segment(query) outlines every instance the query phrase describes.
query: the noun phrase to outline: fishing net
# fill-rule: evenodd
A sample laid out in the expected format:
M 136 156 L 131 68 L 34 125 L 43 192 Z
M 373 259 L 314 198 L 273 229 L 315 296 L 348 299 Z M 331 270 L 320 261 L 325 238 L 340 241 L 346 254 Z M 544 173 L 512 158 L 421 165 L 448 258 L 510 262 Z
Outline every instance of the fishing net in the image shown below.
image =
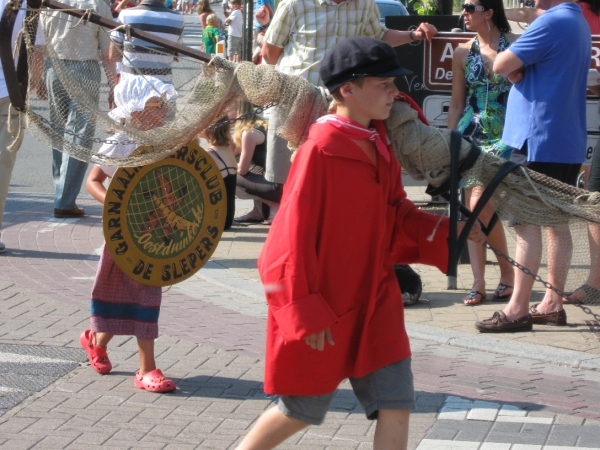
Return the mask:
M 65 117 L 80 116 L 96 126 L 92 131 L 80 132 L 52 116 L 47 100 L 38 98 L 32 91 L 28 97 L 27 116 L 31 132 L 40 140 L 78 159 L 106 165 L 125 166 L 139 166 L 160 160 L 194 139 L 204 130 L 216 122 L 241 100 L 246 100 L 258 106 L 277 105 L 283 123 L 276 133 L 290 142 L 290 147 L 297 147 L 305 137 L 311 123 L 327 112 L 330 99 L 323 90 L 312 85 L 303 78 L 281 74 L 268 65 L 256 66 L 250 63 L 236 64 L 215 56 L 208 63 L 148 47 L 140 49 L 148 59 L 169 59 L 171 68 L 170 78 L 178 93 L 177 100 L 171 104 L 167 120 L 160 126 L 143 130 L 127 121 L 114 121 L 109 116 L 109 85 L 116 82 L 94 68 L 79 67 L 75 69 L 62 59 L 50 42 L 48 23 L 66 21 L 73 31 L 81 27 L 97 27 L 100 34 L 110 35 L 112 31 L 56 11 L 42 9 L 39 13 L 46 44 L 43 48 L 45 63 L 42 74 L 35 71 L 43 70 L 34 63 L 34 25 L 25 26 L 30 62 L 30 81 L 44 74 L 48 85 L 48 74 L 54 72 L 63 87 L 55 101 L 69 104 L 71 109 Z M 573 290 L 584 283 L 590 271 L 590 244 L 588 240 L 588 229 L 594 232 L 600 222 L 599 195 L 569 186 L 523 168 L 519 168 L 506 177 L 495 191 L 492 200 L 501 218 L 505 220 L 511 217 L 516 223 L 537 225 L 551 229 L 564 226 L 570 228 L 574 243 L 572 253 L 567 247 L 560 249 L 545 247 L 553 255 L 562 251 L 567 262 L 561 276 L 568 276 L 566 290 Z M 414 178 L 438 186 L 450 176 L 449 131 L 424 125 L 417 118 L 417 113 L 404 102 L 396 102 L 387 122 L 395 153 L 405 170 Z M 475 185 L 486 186 L 502 165 L 502 161 L 488 154 L 481 154 L 474 165 L 462 176 Z M 144 151 L 136 151 L 123 159 L 98 154 L 98 148 L 116 133 L 126 134 L 136 145 L 144 145 Z M 588 303 L 600 303 L 600 291 L 588 286 L 586 292 Z M 460 159 L 468 154 L 471 144 L 463 140 Z M 539 274 L 547 274 L 547 258 L 545 257 Z M 598 252 L 591 251 L 595 259 Z M 126 62 L 127 53 L 121 56 Z
M 110 30 L 52 9 L 40 9 L 39 16 L 41 26 L 36 28 L 31 21 L 24 27 L 29 45 L 30 91 L 34 85 L 33 81 L 42 77 L 54 108 L 50 108 L 48 101 L 31 92 L 27 101 L 27 117 L 30 130 L 37 139 L 79 160 L 114 166 L 135 166 L 148 164 L 164 158 L 197 137 L 201 132 L 224 116 L 243 99 L 262 107 L 276 102 L 283 121 L 278 133 L 293 145 L 299 145 L 309 127 L 326 109 L 326 98 L 321 90 L 299 77 L 290 78 L 277 72 L 271 65 L 256 66 L 249 62 L 236 64 L 219 57 L 213 57 L 209 63 L 153 47 L 136 44 L 136 54 L 132 56 L 116 47 L 112 47 L 124 66 L 133 66 L 133 71 L 121 73 L 121 77 L 158 75 L 163 81 L 171 81 L 178 93 L 177 100 L 169 105 L 167 120 L 159 127 L 132 126 L 131 121 L 114 121 L 109 116 L 109 86 L 117 83 L 107 71 L 100 70 L 97 62 L 80 63 L 90 55 L 78 54 L 77 47 L 68 49 L 68 61 L 52 43 L 52 33 L 66 28 L 73 33 L 92 27 L 103 41 L 118 33 L 127 34 L 127 28 Z M 135 152 L 127 157 L 116 158 L 98 154 L 101 145 L 108 142 L 115 133 L 121 133 L 129 137 L 131 142 L 145 146 L 144 152 Z M 136 71 L 135 59 L 141 55 L 146 63 L 164 64 L 168 60 L 169 71 Z M 45 46 L 38 46 L 38 51 L 43 51 L 45 65 L 35 64 L 34 35 L 36 31 L 43 34 Z M 83 121 L 93 125 L 86 127 L 82 126 Z
M 503 179 L 493 193 L 491 200 L 506 226 L 508 220 L 515 225 L 537 225 L 543 227 L 544 251 L 539 276 L 548 277 L 548 265 L 555 259 L 548 258 L 548 254 L 559 255 L 559 263 L 554 272 L 558 278 L 566 278 L 565 292 L 575 291 L 583 285 L 583 289 L 578 292 L 578 297 L 585 297 L 585 303 L 600 304 L 600 291 L 593 286 L 600 287 L 600 277 L 595 278 L 595 271 L 599 271 L 600 241 L 600 193 L 593 193 L 560 182 L 554 179 L 523 167 L 519 167 Z M 388 131 L 397 158 L 411 177 L 417 180 L 427 180 L 431 186 L 439 186 L 450 177 L 450 131 L 424 125 L 417 117 L 417 112 L 404 102 L 396 102 L 387 123 Z M 471 168 L 462 173 L 462 177 L 475 186 L 488 186 L 505 162 L 489 153 L 481 153 Z M 546 239 L 547 232 L 562 230 L 572 236 L 557 242 Z M 463 139 L 459 159 L 464 160 L 471 149 L 471 144 Z M 589 280 L 590 267 L 595 268 Z M 517 241 L 517 245 L 526 245 L 526 242 Z M 512 228 L 504 227 L 512 233 Z

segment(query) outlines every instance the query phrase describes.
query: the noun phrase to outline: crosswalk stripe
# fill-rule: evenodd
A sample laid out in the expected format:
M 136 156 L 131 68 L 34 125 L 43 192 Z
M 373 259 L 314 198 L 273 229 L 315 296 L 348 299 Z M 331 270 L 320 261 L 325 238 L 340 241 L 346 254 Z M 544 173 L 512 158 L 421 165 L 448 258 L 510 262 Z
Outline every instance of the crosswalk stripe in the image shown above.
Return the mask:
M 66 363 L 71 364 L 73 361 L 43 357 L 29 355 L 25 355 L 12 353 L 4 353 L 0 352 L 0 363 L 20 363 L 24 364 L 39 363 Z

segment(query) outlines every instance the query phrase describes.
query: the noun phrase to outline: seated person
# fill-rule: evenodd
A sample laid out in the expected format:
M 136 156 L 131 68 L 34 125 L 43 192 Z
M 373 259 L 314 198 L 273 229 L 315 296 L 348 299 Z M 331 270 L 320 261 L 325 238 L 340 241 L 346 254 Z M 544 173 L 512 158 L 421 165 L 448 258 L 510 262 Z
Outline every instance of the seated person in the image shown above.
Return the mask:
M 228 230 L 231 227 L 235 213 L 235 196 L 237 172 L 237 163 L 231 144 L 229 118 L 225 116 L 204 131 L 203 135 L 208 142 L 209 146 L 207 151 L 217 165 L 224 180 L 227 197 L 227 215 L 225 223 L 224 230 Z
M 270 225 L 278 209 L 282 193 L 282 186 L 271 182 L 264 178 L 264 173 L 266 154 L 266 122 L 252 114 L 250 117 L 237 121 L 234 130 L 234 141 L 236 148 L 240 149 L 240 156 L 237 168 L 238 172 L 237 183 L 237 194 L 239 198 L 251 198 L 255 200 L 255 206 L 252 211 L 233 220 L 240 223 L 256 223 L 263 222 Z M 254 106 L 248 102 L 241 102 L 237 111 L 238 117 L 254 112 Z

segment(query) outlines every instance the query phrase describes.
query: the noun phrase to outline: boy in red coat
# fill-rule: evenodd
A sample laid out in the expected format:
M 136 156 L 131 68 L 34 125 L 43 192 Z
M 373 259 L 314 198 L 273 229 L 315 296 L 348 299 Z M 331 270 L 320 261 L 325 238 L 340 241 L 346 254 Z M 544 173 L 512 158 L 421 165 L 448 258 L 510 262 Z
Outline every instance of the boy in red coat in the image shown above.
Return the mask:
M 378 420 L 374 441 L 375 449 L 403 449 L 407 446 L 409 416 L 414 400 L 409 341 L 405 328 L 402 296 L 392 264 L 425 263 L 446 271 L 448 256 L 448 219 L 420 211 L 406 196 L 401 179 L 401 168 L 390 150 L 384 124 L 398 91 L 394 84 L 395 77 L 408 73 L 400 65 L 392 46 L 364 36 L 341 41 L 322 62 L 320 76 L 338 103 L 336 114 L 323 117 L 310 128 L 308 140 L 298 149 L 278 211 L 258 262 L 269 306 L 264 392 L 279 395 L 278 404 L 263 414 L 237 449 L 266 449 L 274 447 L 307 425 L 322 423 L 339 383 L 347 377 L 368 418 Z M 471 234 L 474 239 L 484 240 L 478 227 Z

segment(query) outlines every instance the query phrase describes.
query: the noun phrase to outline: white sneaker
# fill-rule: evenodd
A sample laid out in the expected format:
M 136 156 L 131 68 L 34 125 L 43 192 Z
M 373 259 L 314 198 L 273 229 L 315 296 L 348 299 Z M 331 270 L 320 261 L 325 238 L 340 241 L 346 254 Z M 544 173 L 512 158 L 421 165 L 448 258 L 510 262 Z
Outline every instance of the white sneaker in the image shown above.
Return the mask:
M 1 242 L 0 243 L 0 253 L 4 253 L 6 249 L 5 245 Z

